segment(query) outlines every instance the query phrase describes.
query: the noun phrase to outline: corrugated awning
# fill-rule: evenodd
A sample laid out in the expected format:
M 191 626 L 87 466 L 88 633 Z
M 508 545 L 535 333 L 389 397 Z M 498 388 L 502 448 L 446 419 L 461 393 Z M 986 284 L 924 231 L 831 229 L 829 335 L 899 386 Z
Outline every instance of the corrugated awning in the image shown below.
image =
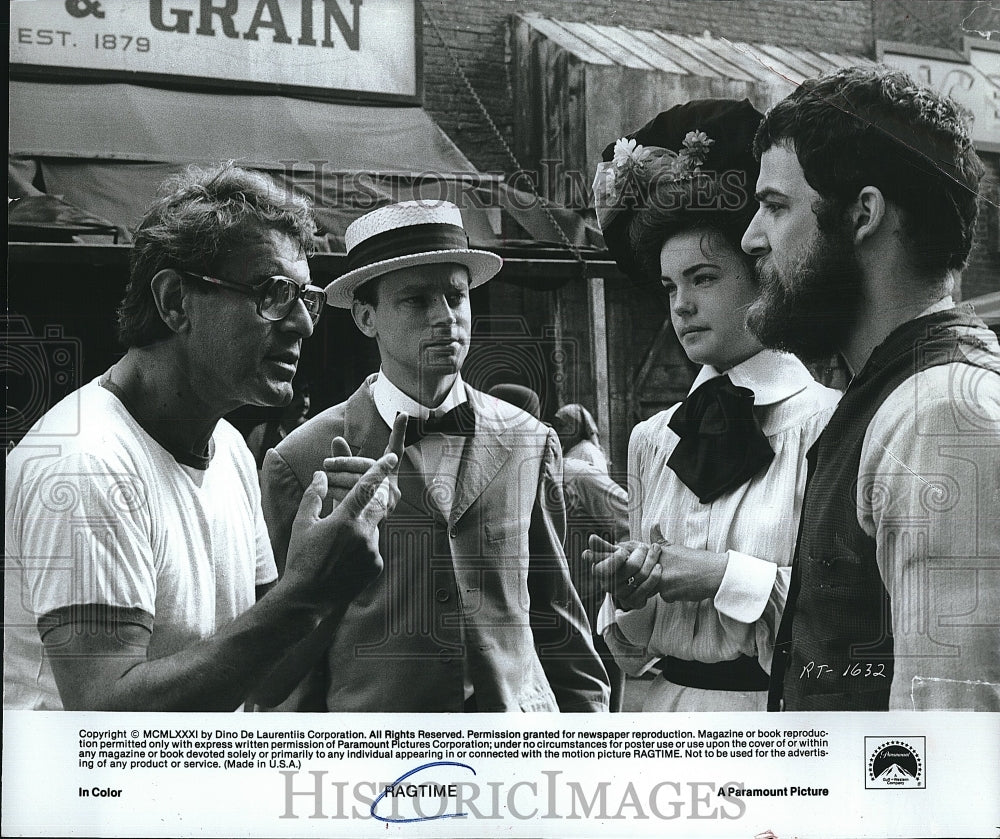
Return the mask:
M 528 25 L 585 63 L 596 65 L 624 67 L 682 76 L 693 76 L 719 80 L 771 84 L 799 85 L 804 79 L 851 65 L 871 65 L 871 61 L 861 56 L 813 50 L 807 48 L 736 42 L 708 35 L 692 36 L 657 29 L 641 30 L 617 26 L 563 21 L 531 14 L 520 15 Z

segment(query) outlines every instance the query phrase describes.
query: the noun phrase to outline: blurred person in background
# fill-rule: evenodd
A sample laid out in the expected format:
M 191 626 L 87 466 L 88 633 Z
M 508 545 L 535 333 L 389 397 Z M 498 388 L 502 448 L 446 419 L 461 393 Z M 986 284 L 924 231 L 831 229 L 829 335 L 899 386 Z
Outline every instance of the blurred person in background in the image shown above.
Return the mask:
M 606 454 L 600 444 L 599 430 L 593 417 L 583 405 L 572 403 L 563 406 L 555 413 L 553 424 L 559 437 L 565 455 L 592 465 L 605 472 L 609 469 Z
M 308 418 L 311 404 L 309 384 L 297 378 L 292 381 L 293 393 L 292 400 L 277 416 L 256 425 L 246 434 L 247 445 L 253 455 L 258 471 L 262 468 L 264 456 L 269 449 L 273 448 L 290 432 L 305 422 Z
M 541 408 L 539 396 L 534 390 L 522 385 L 510 383 L 502 383 L 491 386 L 487 392 L 489 395 L 515 406 L 533 417 L 537 420 L 541 420 Z
M 582 405 L 574 403 L 563 406 L 555 413 L 553 425 L 563 447 L 563 482 L 567 516 L 566 553 L 573 581 L 581 598 L 593 631 L 594 645 L 607 671 L 611 687 L 610 711 L 616 712 L 622 709 L 625 685 L 625 674 L 615 660 L 602 635 L 595 630 L 604 595 L 583 555 L 591 535 L 596 535 L 611 543 L 625 542 L 629 535 L 628 498 L 626 491 L 609 476 L 598 440 L 597 426 L 590 412 Z

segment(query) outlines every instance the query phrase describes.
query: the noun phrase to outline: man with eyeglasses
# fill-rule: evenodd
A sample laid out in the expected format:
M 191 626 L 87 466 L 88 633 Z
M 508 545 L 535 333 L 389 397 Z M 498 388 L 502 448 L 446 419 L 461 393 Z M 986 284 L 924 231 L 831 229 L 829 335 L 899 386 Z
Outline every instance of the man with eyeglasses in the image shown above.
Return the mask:
M 240 405 L 282 406 L 290 400 L 302 340 L 310 336 L 324 306 L 324 291 L 310 286 L 307 260 L 314 228 L 311 207 L 264 177 L 228 164 L 207 172 L 194 171 L 170 180 L 135 232 L 130 282 L 117 316 L 125 355 L 105 373 L 54 406 L 8 456 L 6 494 L 4 707 L 10 709 L 126 710 L 232 710 L 239 706 L 299 642 L 381 572 L 376 526 L 398 497 L 391 477 L 399 455 L 387 451 L 330 513 L 320 514 L 328 483 L 321 471 L 312 476 L 298 507 L 286 571 L 280 583 L 263 521 L 255 463 L 237 431 L 221 418 Z

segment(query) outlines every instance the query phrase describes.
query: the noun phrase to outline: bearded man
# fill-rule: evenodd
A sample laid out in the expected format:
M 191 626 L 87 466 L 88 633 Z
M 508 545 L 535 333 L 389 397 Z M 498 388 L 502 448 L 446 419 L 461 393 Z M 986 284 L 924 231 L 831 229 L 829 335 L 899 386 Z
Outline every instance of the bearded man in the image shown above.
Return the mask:
M 769 707 L 775 710 L 1000 709 L 1000 528 L 1000 356 L 996 338 L 968 307 L 956 307 L 950 293 L 972 247 L 983 166 L 972 147 L 963 116 L 953 102 L 886 68 L 849 69 L 808 81 L 767 113 L 754 142 L 761 164 L 756 196 L 761 206 L 745 234 L 742 248 L 759 259 L 760 297 L 748 313 L 748 324 L 765 345 L 815 357 L 839 352 L 854 376 L 830 423 L 809 452 L 809 474 L 790 588 L 773 658 Z

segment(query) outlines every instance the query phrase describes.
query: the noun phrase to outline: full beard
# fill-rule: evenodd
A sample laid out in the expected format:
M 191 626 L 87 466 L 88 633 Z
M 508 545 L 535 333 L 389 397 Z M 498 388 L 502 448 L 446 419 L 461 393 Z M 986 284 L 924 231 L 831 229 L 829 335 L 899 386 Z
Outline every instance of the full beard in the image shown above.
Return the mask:
M 826 359 L 835 354 L 844 344 L 857 322 L 862 302 L 862 276 L 850 236 L 839 232 L 820 232 L 812 244 L 789 274 L 788 281 L 783 283 L 775 266 L 765 256 L 757 261 L 759 297 L 748 309 L 747 325 L 764 346 L 794 353 L 808 360 Z

